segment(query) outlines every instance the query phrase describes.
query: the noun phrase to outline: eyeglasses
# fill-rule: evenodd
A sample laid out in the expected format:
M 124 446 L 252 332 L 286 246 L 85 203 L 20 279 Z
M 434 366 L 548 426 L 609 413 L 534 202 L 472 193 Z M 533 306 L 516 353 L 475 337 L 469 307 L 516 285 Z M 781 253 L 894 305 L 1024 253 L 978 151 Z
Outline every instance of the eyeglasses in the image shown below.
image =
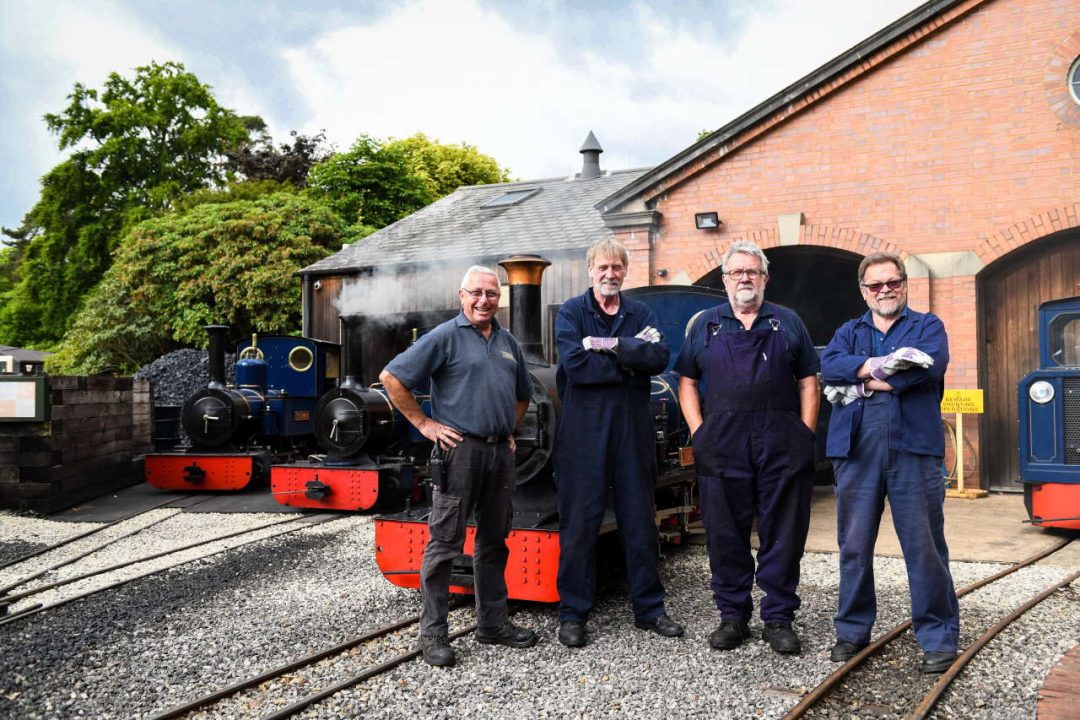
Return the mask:
M 874 294 L 881 292 L 886 287 L 890 290 L 898 290 L 906 280 L 900 279 L 883 282 L 878 282 L 866 284 L 864 282 L 859 284 Z
M 481 297 L 485 297 L 490 300 L 494 300 L 500 298 L 500 291 L 494 290 L 471 290 L 464 288 L 460 288 L 466 293 L 474 299 L 480 299 Z
M 755 280 L 765 274 L 764 271 L 755 269 L 741 269 L 737 270 L 734 270 L 723 273 L 726 276 L 731 279 L 738 279 L 745 277 L 751 280 Z

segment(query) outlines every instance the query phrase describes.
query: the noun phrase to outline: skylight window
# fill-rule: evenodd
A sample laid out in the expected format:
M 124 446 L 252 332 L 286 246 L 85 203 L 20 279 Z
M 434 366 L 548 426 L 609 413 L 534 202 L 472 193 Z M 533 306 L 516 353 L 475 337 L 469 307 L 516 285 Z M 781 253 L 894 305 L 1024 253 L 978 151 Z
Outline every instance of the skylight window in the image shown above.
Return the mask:
M 519 204 L 535 194 L 539 192 L 540 188 L 528 188 L 508 191 L 503 194 L 496 197 L 481 206 L 487 208 L 502 207 L 506 207 Z

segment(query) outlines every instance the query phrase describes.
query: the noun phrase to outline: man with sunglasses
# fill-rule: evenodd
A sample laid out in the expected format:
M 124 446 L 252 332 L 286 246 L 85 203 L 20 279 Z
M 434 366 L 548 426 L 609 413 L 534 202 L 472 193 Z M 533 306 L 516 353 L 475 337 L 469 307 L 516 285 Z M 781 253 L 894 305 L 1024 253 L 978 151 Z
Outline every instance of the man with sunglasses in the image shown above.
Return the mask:
M 468 268 L 458 292 L 463 312 L 426 334 L 388 364 L 380 376 L 393 404 L 433 444 L 433 499 L 429 519 L 429 538 L 421 566 L 421 593 L 420 646 L 424 660 L 434 666 L 452 666 L 456 659 L 448 640 L 449 588 L 453 561 L 463 552 L 467 518 L 475 512 L 476 532 L 473 564 L 477 622 L 476 638 L 479 642 L 526 649 L 538 642 L 535 632 L 509 622 L 505 570 L 509 551 L 506 544 L 512 517 L 511 494 L 516 481 L 513 433 L 527 409 L 531 393 L 531 383 L 523 354 L 516 340 L 496 320 L 501 288 L 495 271 L 481 265 Z M 431 418 L 423 413 L 410 389 L 420 387 L 430 380 Z
M 736 242 L 726 251 L 721 268 L 729 301 L 701 314 L 693 324 L 674 368 L 680 375 L 679 404 L 690 429 L 712 576 L 711 586 L 721 622 L 708 639 L 716 650 L 732 650 L 750 636 L 749 621 L 753 613 L 751 591 L 755 580 L 765 594 L 761 602 L 762 636 L 778 654 L 799 654 L 802 645 L 791 623 L 801 602 L 797 594 L 801 560 L 808 531 L 813 480 L 814 429 L 821 400 L 816 377 L 820 360 L 800 316 L 788 308 L 764 301 L 769 262 L 760 248 L 749 242 Z M 754 515 L 758 518 L 759 546 L 756 569 L 750 542 Z
M 873 570 L 874 550 L 886 496 L 907 569 L 914 634 L 924 654 L 920 669 L 925 673 L 942 673 L 955 659 L 958 642 L 959 608 L 949 567 L 943 517 L 944 485 L 940 468 L 945 446 L 939 411 L 949 357 L 946 332 L 939 317 L 909 309 L 906 270 L 901 257 L 877 251 L 862 260 L 858 272 L 861 293 L 869 308 L 865 315 L 841 325 L 821 356 L 823 381 L 835 391 L 826 452 L 833 461 L 835 472 L 840 574 L 838 609 L 834 622 L 836 641 L 830 656 L 835 663 L 850 660 L 868 644 L 877 613 Z

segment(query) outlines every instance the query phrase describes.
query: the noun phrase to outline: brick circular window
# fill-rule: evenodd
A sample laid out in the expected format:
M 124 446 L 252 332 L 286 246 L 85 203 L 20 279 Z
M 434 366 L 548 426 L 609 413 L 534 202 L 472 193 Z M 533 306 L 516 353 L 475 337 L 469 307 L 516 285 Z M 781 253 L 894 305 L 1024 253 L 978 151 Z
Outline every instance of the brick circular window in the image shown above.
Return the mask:
M 1080 56 L 1073 63 L 1068 76 L 1069 89 L 1072 99 L 1078 104 L 1080 104 Z
M 1044 95 L 1052 111 L 1062 122 L 1074 128 L 1080 129 L 1080 31 L 1075 31 L 1062 40 L 1052 52 L 1044 69 L 1043 81 Z

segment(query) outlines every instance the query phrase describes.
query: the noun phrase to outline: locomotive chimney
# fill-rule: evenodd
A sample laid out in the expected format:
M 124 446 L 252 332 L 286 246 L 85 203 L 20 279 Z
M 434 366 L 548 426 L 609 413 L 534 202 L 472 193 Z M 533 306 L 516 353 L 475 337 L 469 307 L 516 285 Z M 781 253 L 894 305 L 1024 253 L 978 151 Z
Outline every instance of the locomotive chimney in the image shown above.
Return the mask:
M 544 270 L 552 263 L 541 257 L 536 255 L 516 255 L 498 262 L 506 270 L 510 289 L 510 330 L 519 342 L 528 361 L 539 364 L 545 364 L 541 334 L 541 283 Z
M 225 357 L 226 335 L 230 327 L 226 325 L 209 325 L 204 328 L 208 333 L 209 337 L 208 353 L 209 357 L 209 389 L 225 389 Z
M 339 328 L 341 344 L 341 376 L 342 380 L 339 387 L 358 387 L 362 385 L 363 366 L 362 355 L 362 336 L 361 327 L 364 316 L 360 314 L 339 315 Z

